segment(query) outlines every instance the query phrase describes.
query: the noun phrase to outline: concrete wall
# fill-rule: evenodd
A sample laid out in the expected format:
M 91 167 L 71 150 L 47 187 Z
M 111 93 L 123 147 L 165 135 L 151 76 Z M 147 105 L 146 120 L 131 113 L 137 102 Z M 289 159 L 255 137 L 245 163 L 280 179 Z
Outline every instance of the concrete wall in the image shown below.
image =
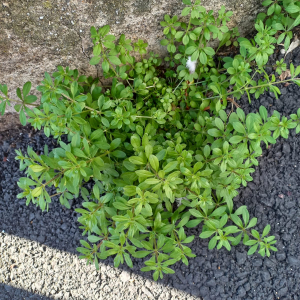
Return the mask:
M 10 91 L 14 91 L 18 86 L 22 86 L 26 81 L 30 80 L 34 87 L 38 85 L 45 71 L 52 73 L 58 65 L 68 66 L 75 68 L 88 75 L 98 76 L 102 70 L 89 64 L 92 44 L 90 38 L 90 26 L 98 27 L 107 24 L 111 25 L 113 33 L 118 34 L 124 33 L 135 42 L 140 37 L 149 43 L 151 49 L 163 54 L 165 49 L 159 45 L 159 41 L 163 36 L 159 23 L 163 18 L 164 14 L 179 15 L 183 7 L 182 0 L 38 0 L 0 0 L 0 83 L 8 85 Z M 202 4 L 208 9 L 218 10 L 222 4 L 229 10 L 234 10 L 232 26 L 238 26 L 241 32 L 244 33 L 253 28 L 253 21 L 257 14 L 262 8 L 261 4 L 262 0 L 203 0 Z

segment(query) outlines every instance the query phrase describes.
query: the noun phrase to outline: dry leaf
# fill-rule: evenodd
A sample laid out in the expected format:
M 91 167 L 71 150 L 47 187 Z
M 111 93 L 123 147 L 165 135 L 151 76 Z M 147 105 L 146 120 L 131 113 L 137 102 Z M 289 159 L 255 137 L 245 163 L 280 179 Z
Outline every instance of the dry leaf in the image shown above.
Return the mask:
M 287 70 L 282 72 L 282 73 L 279 77 L 280 80 L 282 81 L 286 79 L 287 77 L 291 77 L 291 74 L 289 69 L 287 69 Z
M 297 37 L 295 34 L 295 38 L 294 40 L 290 45 L 285 55 L 285 56 L 296 48 L 300 45 L 300 39 L 299 41 Z

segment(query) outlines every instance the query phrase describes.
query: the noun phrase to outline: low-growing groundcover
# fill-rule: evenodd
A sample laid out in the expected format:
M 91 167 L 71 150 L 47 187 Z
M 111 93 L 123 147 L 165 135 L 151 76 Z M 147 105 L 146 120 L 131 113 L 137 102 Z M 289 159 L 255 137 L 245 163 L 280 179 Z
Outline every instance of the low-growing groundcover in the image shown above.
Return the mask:
M 99 267 L 98 261 L 113 255 L 115 267 L 124 262 L 132 268 L 132 257 L 140 258 L 149 257 L 141 271 L 153 271 L 153 279 L 163 278 L 163 273 L 174 273 L 170 266 L 180 260 L 187 265 L 189 257 L 196 257 L 187 245 L 194 240 L 194 236 L 186 236 L 184 227 L 191 228 L 203 223 L 201 238 L 210 238 L 209 249 L 224 247 L 228 250 L 242 241 L 245 245 L 250 246 L 249 255 L 257 251 L 263 256 L 270 256 L 270 250 L 276 251 L 275 236 L 269 236 L 270 226 L 266 226 L 261 233 L 252 228 L 257 224 L 257 218 L 251 218 L 246 207 L 242 206 L 234 211 L 233 198 L 238 195 L 237 189 L 247 185 L 262 153 L 261 143 L 274 144 L 279 136 L 288 137 L 289 129 L 296 128 L 296 133 L 300 131 L 300 110 L 289 118 L 283 117 L 276 111 L 269 118 L 266 108 L 261 106 L 258 113 L 245 114 L 241 108 L 234 109 L 243 94 L 254 94 L 256 99 L 267 90 L 277 95 L 281 93 L 275 84 L 293 82 L 299 85 L 300 67 L 289 66 L 291 79 L 282 79 L 276 82 L 275 75 L 269 76 L 264 68 L 277 43 L 283 43 L 288 51 L 292 34 L 291 29 L 300 23 L 300 2 L 286 1 L 264 1 L 265 6 L 270 5 L 266 14 L 260 14 L 255 25 L 257 33 L 253 40 L 239 38 L 232 42 L 239 47 L 241 53 L 232 57 L 218 58 L 217 53 L 207 44 L 213 39 L 219 41 L 219 47 L 230 44 L 238 35 L 236 28 L 230 31 L 226 25 L 232 13 L 222 8 L 216 16 L 200 5 L 200 1 L 185 0 L 186 7 L 181 14 L 188 17 L 188 22 L 179 22 L 177 17 L 166 16 L 162 23 L 166 37 L 161 43 L 166 46 L 170 54 L 166 60 L 167 66 L 162 66 L 162 61 L 155 55 L 145 58 L 147 43 L 140 40 L 133 44 L 122 35 L 116 44 L 114 35 L 109 35 L 109 26 L 91 30 L 94 46 L 91 64 L 101 63 L 105 78 L 112 78 L 112 86 L 100 87 L 97 79 L 79 75 L 77 70 L 59 67 L 52 77 L 47 73 L 38 90 L 42 93 L 41 102 L 33 109 L 27 108 L 38 99 L 30 94 L 31 83 L 27 82 L 22 89 L 16 90 L 21 103 L 14 106 L 20 113 L 21 123 L 25 125 L 27 121 L 35 128 L 44 130 L 45 135 L 59 138 L 67 133 L 69 143 L 60 142 L 60 147 L 49 152 L 45 146 L 44 154 L 39 156 L 29 146 L 25 157 L 21 151 L 17 151 L 21 169 L 26 171 L 28 177 L 20 178 L 19 185 L 24 191 L 18 197 L 27 197 L 27 206 L 31 201 L 43 210 L 47 209 L 52 197 L 59 195 L 61 204 L 69 208 L 69 200 L 81 194 L 85 201 L 83 207 L 75 210 L 83 215 L 78 220 L 91 245 L 82 239 L 81 256 Z M 1 109 L 4 114 L 6 104 L 10 103 L 6 85 L 1 85 L 2 98 Z M 273 66 L 278 75 L 287 70 L 283 58 Z M 85 189 L 84 184 L 92 179 L 94 183 L 92 191 Z M 140 62 L 130 55 L 133 50 L 140 54 Z M 56 187 L 56 193 L 49 196 L 47 187 Z M 227 100 L 232 103 L 232 111 L 226 114 Z

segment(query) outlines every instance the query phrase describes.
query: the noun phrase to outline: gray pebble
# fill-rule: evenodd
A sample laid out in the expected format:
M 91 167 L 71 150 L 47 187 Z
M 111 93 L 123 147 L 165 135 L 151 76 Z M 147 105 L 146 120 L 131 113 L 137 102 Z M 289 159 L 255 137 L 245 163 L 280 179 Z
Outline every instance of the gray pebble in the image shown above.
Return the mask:
M 297 258 L 292 256 L 289 256 L 288 259 L 289 264 L 293 266 L 298 266 L 296 267 L 300 266 L 300 259 Z

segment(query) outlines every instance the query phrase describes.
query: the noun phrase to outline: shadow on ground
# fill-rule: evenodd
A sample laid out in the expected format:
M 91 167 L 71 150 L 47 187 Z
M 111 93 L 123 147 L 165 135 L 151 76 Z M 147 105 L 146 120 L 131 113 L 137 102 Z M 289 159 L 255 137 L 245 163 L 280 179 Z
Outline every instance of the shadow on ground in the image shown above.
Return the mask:
M 16 288 L 9 285 L 0 283 L 0 294 L 1 300 L 11 300 L 15 299 L 24 300 L 53 300 L 53 298 L 45 297 L 47 296 L 40 295 L 26 291 L 22 289 Z

